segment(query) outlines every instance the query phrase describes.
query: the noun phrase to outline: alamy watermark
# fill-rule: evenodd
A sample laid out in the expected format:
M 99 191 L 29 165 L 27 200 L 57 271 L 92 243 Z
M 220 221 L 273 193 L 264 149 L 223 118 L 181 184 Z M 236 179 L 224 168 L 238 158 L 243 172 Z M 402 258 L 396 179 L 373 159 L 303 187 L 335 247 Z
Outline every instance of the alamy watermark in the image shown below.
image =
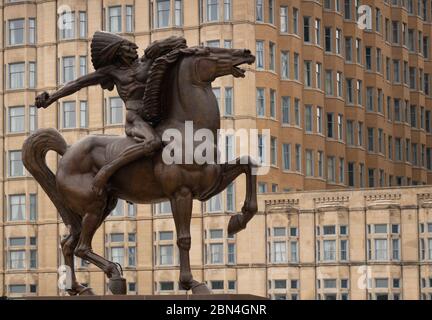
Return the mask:
M 372 10 L 370 6 L 366 5 L 360 5 L 357 9 L 358 18 L 357 21 L 357 25 L 361 30 L 368 29 L 372 29 Z

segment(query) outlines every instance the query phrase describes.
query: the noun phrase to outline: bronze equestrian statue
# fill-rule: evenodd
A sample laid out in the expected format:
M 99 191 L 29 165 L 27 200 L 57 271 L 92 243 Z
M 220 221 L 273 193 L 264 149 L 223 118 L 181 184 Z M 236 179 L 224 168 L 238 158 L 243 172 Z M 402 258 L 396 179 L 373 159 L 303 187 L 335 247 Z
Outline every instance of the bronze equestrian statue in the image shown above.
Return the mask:
M 39 183 L 57 208 L 62 219 L 71 232 L 61 243 L 66 265 L 71 269 L 72 287 L 67 291 L 71 295 L 86 295 L 93 294 L 92 290 L 78 283 L 74 271 L 74 255 L 94 264 L 104 271 L 108 278 L 111 292 L 115 294 L 126 294 L 125 281 L 117 265 L 92 251 L 91 243 L 96 230 L 115 207 L 118 199 L 136 203 L 151 203 L 169 200 L 175 222 L 180 258 L 180 283 L 183 289 L 190 290 L 195 294 L 211 293 L 206 285 L 194 280 L 191 272 L 189 254 L 191 243 L 190 228 L 193 198 L 204 202 L 221 192 L 243 172 L 246 176 L 246 197 L 241 213 L 231 216 L 228 226 L 228 234 L 235 234 L 244 228 L 257 211 L 255 164 L 249 157 L 238 158 L 232 163 L 198 163 L 194 160 L 192 164 L 167 164 L 162 160 L 163 147 L 147 147 L 155 141 L 160 144 L 160 138 L 167 129 L 177 129 L 185 138 L 185 121 L 192 121 L 194 133 L 201 129 L 208 129 L 213 133 L 215 150 L 217 151 L 217 132 L 220 127 L 220 115 L 217 101 L 210 85 L 218 77 L 229 75 L 244 77 L 245 71 L 237 66 L 245 63 L 252 64 L 256 58 L 248 50 L 199 47 L 187 47 L 184 38 L 173 37 L 165 41 L 154 42 L 146 50 L 146 56 L 137 61 L 136 45 L 128 42 L 115 43 L 103 61 L 93 60 L 96 72 L 88 76 L 91 80 L 85 82 L 81 77 L 50 96 L 46 92 L 38 97 L 39 107 L 45 107 L 57 99 L 89 85 L 101 84 L 103 88 L 112 89 L 115 84 L 129 111 L 132 110 L 132 122 L 126 125 L 126 136 L 89 135 L 69 147 L 56 129 L 40 129 L 27 138 L 23 146 L 23 161 L 26 168 Z M 61 156 L 56 175 L 46 165 L 45 155 L 51 149 Z M 104 182 L 95 188 L 95 179 L 102 176 Z M 187 156 L 183 147 L 183 159 Z M 129 100 L 133 106 L 128 108 Z M 98 73 L 102 69 L 107 71 Z

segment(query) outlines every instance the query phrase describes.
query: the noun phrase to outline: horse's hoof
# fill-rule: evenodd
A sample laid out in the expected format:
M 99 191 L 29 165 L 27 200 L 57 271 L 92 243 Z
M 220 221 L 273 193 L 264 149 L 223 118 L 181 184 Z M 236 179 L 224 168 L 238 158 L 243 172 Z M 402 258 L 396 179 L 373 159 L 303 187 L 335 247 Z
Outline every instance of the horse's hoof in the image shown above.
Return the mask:
M 109 288 L 111 292 L 115 295 L 125 295 L 127 292 L 126 283 L 126 279 L 119 277 L 117 278 L 110 278 L 109 281 Z
M 205 283 L 197 283 L 196 285 L 191 288 L 193 294 L 210 294 L 212 293 L 210 289 L 209 289 Z
M 228 234 L 231 235 L 235 234 L 242 230 L 246 227 L 243 223 L 243 221 L 242 221 L 244 217 L 240 214 L 233 215 L 230 219 L 228 226 Z

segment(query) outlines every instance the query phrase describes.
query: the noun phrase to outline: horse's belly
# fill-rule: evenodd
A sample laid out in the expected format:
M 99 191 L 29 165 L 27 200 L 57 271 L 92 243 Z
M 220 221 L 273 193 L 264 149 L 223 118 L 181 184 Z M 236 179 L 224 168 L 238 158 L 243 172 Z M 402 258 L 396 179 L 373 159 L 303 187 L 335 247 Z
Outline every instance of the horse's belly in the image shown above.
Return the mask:
M 155 178 L 153 164 L 151 159 L 141 159 L 130 164 L 118 170 L 111 179 L 111 187 L 114 195 L 122 199 L 136 203 L 147 203 L 166 200 L 159 183 Z

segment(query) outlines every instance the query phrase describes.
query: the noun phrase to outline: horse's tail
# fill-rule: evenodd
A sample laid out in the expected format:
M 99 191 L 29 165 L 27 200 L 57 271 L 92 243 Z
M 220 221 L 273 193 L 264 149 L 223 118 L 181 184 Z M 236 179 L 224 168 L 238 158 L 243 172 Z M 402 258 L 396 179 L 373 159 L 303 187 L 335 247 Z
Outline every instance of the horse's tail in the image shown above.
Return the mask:
M 28 137 L 24 142 L 22 150 L 22 158 L 24 166 L 32 175 L 42 187 L 56 207 L 64 223 L 71 226 L 73 230 L 80 230 L 81 222 L 80 217 L 72 212 L 72 211 L 65 203 L 62 195 L 57 188 L 55 175 L 49 168 L 46 163 L 46 155 L 48 151 L 54 151 L 63 156 L 67 150 L 67 146 L 66 142 L 57 130 L 49 128 L 47 129 L 39 129 Z

